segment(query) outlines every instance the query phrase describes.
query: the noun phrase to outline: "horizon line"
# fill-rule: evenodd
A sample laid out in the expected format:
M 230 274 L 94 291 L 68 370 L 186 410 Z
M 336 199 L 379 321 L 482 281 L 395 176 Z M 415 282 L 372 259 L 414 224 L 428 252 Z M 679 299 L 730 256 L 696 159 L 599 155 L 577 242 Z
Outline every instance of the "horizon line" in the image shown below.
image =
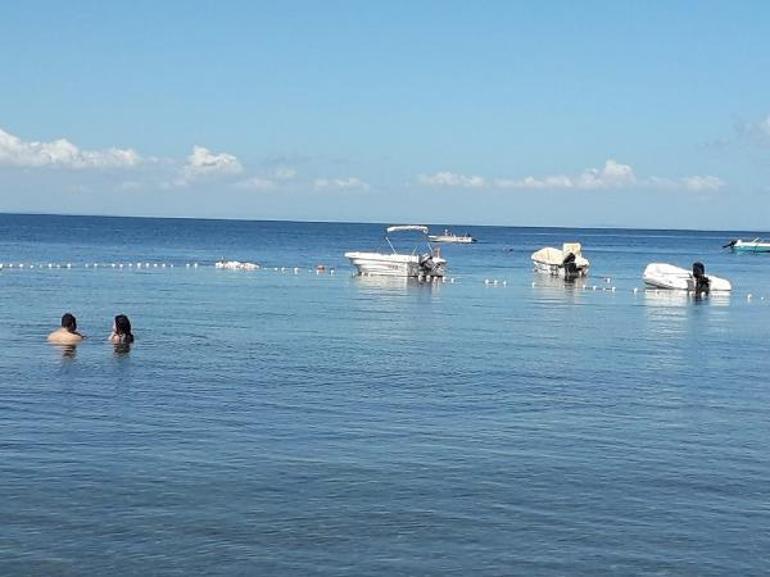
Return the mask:
M 344 220 L 325 220 L 274 218 L 211 217 L 183 216 L 164 216 L 140 214 L 136 215 L 127 215 L 92 213 L 9 212 L 0 211 L 0 216 L 80 217 L 107 218 L 124 219 L 191 220 L 237 222 L 303 223 L 308 224 L 362 224 L 388 226 L 396 222 L 365 220 L 358 221 Z M 764 231 L 748 229 L 710 229 L 688 228 L 662 228 L 631 226 L 607 225 L 579 226 L 547 225 L 495 224 L 447 223 L 428 223 L 435 225 L 446 225 L 456 227 L 498 228 L 551 229 L 626 230 L 660 232 L 670 231 L 679 232 L 705 232 L 728 233 L 735 232 L 766 233 L 770 236 L 770 231 Z

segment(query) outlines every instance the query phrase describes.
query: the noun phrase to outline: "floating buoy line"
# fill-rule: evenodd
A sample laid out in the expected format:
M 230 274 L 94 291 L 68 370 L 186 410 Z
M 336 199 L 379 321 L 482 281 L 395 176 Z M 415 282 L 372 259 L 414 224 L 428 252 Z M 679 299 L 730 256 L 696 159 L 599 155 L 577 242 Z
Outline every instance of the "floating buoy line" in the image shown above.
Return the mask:
M 336 272 L 334 268 L 323 264 L 310 268 L 295 266 L 264 266 L 256 263 L 235 261 L 221 261 L 211 264 L 202 264 L 196 261 L 179 263 L 164 262 L 132 261 L 130 262 L 87 262 L 83 263 L 63 262 L 0 262 L 0 272 L 7 271 L 87 270 L 91 271 L 102 270 L 141 271 L 214 269 L 250 272 L 260 271 L 294 275 L 309 274 L 317 276 L 325 275 L 334 276 Z M 696 297 L 694 294 L 673 290 L 658 289 L 649 287 L 634 287 L 630 289 L 622 289 L 613 283 L 611 277 L 597 277 L 595 282 L 601 284 L 593 284 L 576 282 L 572 286 L 576 291 L 598 293 L 630 293 L 635 296 L 640 294 Z M 421 276 L 415 279 L 418 283 L 431 284 L 455 284 L 460 280 L 454 277 Z M 481 281 L 485 287 L 504 288 L 510 286 L 510 281 L 506 279 L 485 278 Z M 749 303 L 770 301 L 770 297 L 755 294 L 748 292 L 742 298 Z M 538 283 L 536 279 L 530 283 L 531 288 L 543 287 L 554 288 L 554 283 Z M 741 297 L 734 291 L 732 293 L 720 294 L 717 296 L 722 299 Z M 375 275 L 359 275 L 373 278 Z

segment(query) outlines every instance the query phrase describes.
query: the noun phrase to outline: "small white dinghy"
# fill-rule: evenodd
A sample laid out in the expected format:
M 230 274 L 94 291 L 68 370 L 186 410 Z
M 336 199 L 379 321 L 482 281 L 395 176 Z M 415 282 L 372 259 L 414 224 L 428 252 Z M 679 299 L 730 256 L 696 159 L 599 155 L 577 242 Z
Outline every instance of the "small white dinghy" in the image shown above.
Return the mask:
M 695 262 L 692 271 L 666 263 L 650 263 L 645 269 L 643 275 L 644 282 L 649 286 L 660 289 L 694 292 L 698 294 L 712 292 L 729 292 L 733 288 L 728 280 L 712 275 L 705 275 L 705 268 L 701 263 Z
M 581 254 L 582 248 L 580 243 L 564 243 L 561 250 L 553 247 L 545 247 L 535 252 L 531 255 L 531 259 L 537 272 L 559 276 L 567 279 L 571 279 L 586 275 L 590 266 L 590 262 Z

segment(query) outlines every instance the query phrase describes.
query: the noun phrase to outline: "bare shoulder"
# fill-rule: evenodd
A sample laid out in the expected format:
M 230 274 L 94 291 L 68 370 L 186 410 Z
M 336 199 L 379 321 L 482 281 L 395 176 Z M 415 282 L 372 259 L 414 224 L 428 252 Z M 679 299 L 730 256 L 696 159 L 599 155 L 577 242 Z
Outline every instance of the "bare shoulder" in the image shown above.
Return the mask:
M 54 344 L 71 345 L 80 343 L 83 339 L 82 335 L 72 333 L 65 330 L 58 329 L 49 334 L 47 338 L 48 342 Z

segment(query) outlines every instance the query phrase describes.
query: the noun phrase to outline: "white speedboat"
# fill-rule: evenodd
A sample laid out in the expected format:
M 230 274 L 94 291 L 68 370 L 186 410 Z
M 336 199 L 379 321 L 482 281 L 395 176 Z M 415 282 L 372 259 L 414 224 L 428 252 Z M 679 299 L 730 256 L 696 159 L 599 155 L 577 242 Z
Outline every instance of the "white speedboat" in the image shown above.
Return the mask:
M 745 241 L 740 239 L 732 240 L 723 246 L 723 248 L 730 248 L 736 252 L 764 252 L 762 253 L 770 252 L 770 242 L 757 238 L 750 241 Z
M 470 244 L 476 242 L 476 239 L 467 233 L 460 235 L 453 233 L 447 229 L 445 229 L 442 234 L 434 235 L 429 235 L 428 238 L 431 242 L 442 243 L 447 243 Z
M 712 275 L 705 275 L 705 269 L 702 264 L 695 262 L 692 271 L 666 263 L 650 263 L 645 269 L 643 275 L 644 282 L 649 286 L 660 289 L 687 291 L 698 294 L 712 292 L 729 292 L 733 288 L 728 280 Z
M 354 265 L 359 275 L 375 275 L 430 279 L 443 276 L 446 263 L 445 259 L 441 257 L 439 248 L 433 249 L 427 237 L 429 227 L 418 225 L 399 225 L 386 228 L 385 240 L 390 248 L 390 252 L 346 252 L 344 256 Z M 411 253 L 398 252 L 395 248 L 388 235 L 397 232 L 414 232 L 422 234 L 422 242 L 418 242 Z M 425 245 L 425 249 L 419 253 L 420 245 Z
M 571 279 L 586 275 L 590 266 L 590 262 L 586 258 L 582 256 L 582 248 L 580 243 L 564 243 L 561 250 L 553 247 L 545 247 L 535 252 L 531 255 L 531 259 L 537 272 L 559 276 L 567 279 Z

